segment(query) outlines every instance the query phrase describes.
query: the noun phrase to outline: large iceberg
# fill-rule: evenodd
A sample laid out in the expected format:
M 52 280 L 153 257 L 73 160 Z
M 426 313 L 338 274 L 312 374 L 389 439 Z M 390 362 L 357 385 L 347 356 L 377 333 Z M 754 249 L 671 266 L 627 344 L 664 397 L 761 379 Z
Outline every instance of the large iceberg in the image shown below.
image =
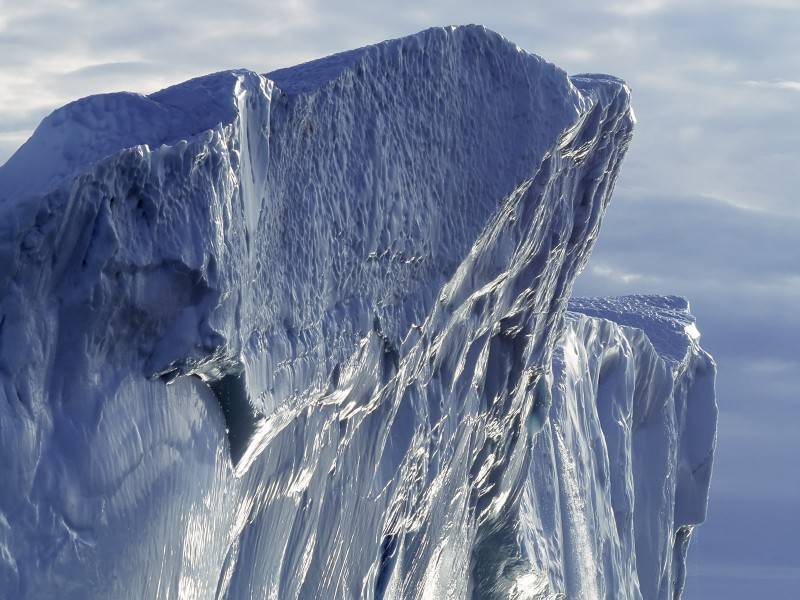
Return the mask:
M 569 75 L 481 26 L 434 29 L 264 75 L 245 70 L 218 72 L 151 94 L 112 93 L 78 100 L 50 114 L 0 171 L 0 596 L 7 598 L 665 598 L 680 596 L 691 529 L 704 519 L 715 434 L 714 363 L 702 350 L 687 302 L 672 296 L 574 300 L 567 311 L 572 282 L 588 259 L 634 126 L 626 84 L 606 75 Z

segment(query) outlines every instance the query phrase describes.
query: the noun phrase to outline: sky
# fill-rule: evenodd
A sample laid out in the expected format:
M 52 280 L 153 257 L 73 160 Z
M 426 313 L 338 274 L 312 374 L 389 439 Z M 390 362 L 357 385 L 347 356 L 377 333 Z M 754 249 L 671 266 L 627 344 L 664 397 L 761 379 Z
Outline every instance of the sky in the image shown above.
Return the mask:
M 263 72 L 438 25 L 481 23 L 571 72 L 606 72 L 625 78 L 631 87 L 638 125 L 597 246 L 588 267 L 576 284 L 576 294 L 673 293 L 689 297 L 703 337 L 702 344 L 718 361 L 719 435 L 708 522 L 697 530 L 690 553 L 686 599 L 797 599 L 800 586 L 800 425 L 800 204 L 800 0 L 473 1 L 383 1 L 235 0 L 224 2 L 201 0 L 108 2 L 104 0 L 0 0 L 0 164 L 6 160 L 50 110 L 80 96 L 123 89 L 145 93 L 212 71 L 241 67 Z

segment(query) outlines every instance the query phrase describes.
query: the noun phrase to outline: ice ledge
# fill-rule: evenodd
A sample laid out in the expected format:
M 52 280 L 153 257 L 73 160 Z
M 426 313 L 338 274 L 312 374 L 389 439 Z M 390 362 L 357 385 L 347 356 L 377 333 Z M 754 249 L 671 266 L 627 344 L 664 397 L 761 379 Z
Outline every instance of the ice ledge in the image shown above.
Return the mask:
M 642 330 L 647 336 L 660 356 L 674 363 L 683 362 L 690 351 L 696 344 L 700 336 L 695 324 L 695 318 L 690 312 L 689 300 L 680 296 L 645 295 L 627 295 L 616 297 L 578 297 L 570 299 L 568 307 L 570 311 L 604 319 Z

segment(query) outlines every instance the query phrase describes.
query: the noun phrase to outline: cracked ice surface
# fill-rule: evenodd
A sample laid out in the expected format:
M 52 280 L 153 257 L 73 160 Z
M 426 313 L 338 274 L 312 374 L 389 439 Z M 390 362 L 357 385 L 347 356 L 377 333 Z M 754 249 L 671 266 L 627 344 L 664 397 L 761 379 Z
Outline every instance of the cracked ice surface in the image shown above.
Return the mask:
M 703 519 L 713 444 L 713 364 L 690 337 L 679 357 L 663 351 L 658 334 L 693 323 L 684 306 L 639 311 L 658 300 L 575 307 L 590 316 L 565 315 L 572 282 L 588 257 L 633 127 L 628 88 L 616 78 L 600 75 L 571 76 L 480 26 L 435 29 L 268 74 L 237 70 L 202 77 L 148 96 L 113 93 L 81 99 L 49 115 L 26 144 L 0 169 L 0 305 L 0 593 L 13 598 L 315 598 L 612 597 L 665 597 L 682 585 L 683 561 L 691 527 Z M 606 347 L 623 348 L 615 360 Z

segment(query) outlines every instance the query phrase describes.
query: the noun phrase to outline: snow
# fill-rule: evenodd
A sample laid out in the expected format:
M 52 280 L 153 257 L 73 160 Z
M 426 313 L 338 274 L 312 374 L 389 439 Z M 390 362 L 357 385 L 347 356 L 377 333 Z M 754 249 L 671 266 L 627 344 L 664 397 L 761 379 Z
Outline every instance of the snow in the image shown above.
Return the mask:
M 680 588 L 689 530 L 704 518 L 715 426 L 713 363 L 699 348 L 687 306 L 676 299 L 575 300 L 566 314 L 572 282 L 588 258 L 634 125 L 626 84 L 606 75 L 570 76 L 481 26 L 435 29 L 264 75 L 244 70 L 216 73 L 146 96 L 123 93 L 84 98 L 52 113 L 0 171 L 0 473 L 0 594 L 7 597 L 118 598 L 328 598 L 597 597 L 603 593 L 663 598 Z

